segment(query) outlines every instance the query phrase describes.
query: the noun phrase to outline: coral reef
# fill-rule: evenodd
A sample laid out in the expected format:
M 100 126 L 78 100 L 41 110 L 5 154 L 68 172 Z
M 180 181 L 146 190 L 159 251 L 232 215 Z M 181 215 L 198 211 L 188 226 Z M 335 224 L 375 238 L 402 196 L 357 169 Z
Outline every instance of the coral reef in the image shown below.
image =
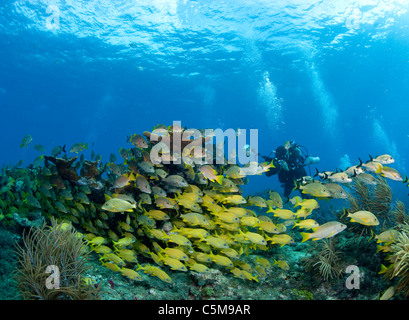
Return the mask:
M 392 192 L 385 179 L 372 172 L 376 184 L 368 184 L 356 178 L 356 172 L 352 171 L 352 183 L 341 182 L 349 191 L 345 211 L 335 211 L 338 222 L 330 223 L 334 218 L 318 199 L 332 199 L 341 188 L 336 182 L 337 177 L 345 178 L 346 173 L 322 173 L 323 181 L 304 180 L 296 185 L 304 197 L 295 196 L 284 204 L 278 192 L 271 191 L 243 197 L 242 186 L 250 181 L 250 176 L 267 172 L 273 163 L 252 163 L 242 166 L 212 162 L 217 156 L 217 147 L 204 148 L 212 136 L 194 137 L 193 130 L 159 125 L 154 131 L 131 135 L 128 140 L 132 145 L 130 149 L 120 148 L 120 161 L 111 153 L 109 163 L 103 163 L 93 152 L 89 161 L 82 156 L 44 156 L 44 166 L 3 168 L 0 178 L 0 226 L 24 234 L 23 243 L 18 249 L 18 285 L 25 299 L 92 299 L 101 296 L 105 299 L 318 299 L 375 297 L 381 284 L 376 284 L 381 260 L 392 245 L 385 245 L 377 254 L 375 240 L 385 228 L 408 221 L 403 203 L 392 201 Z M 64 238 L 75 254 L 69 258 L 77 270 L 68 271 L 59 265 L 64 281 L 59 290 L 50 291 L 43 285 L 49 275 L 44 271 L 49 264 L 67 263 L 63 245 L 56 246 Z M 360 292 L 346 292 L 343 277 L 346 264 L 358 265 L 366 283 Z M 371 211 L 382 223 L 378 226 L 352 222 L 347 215 L 361 210 Z M 390 278 L 403 279 L 403 269 Z M 193 138 L 179 141 L 177 137 L 185 134 Z M 89 246 L 90 253 L 84 254 L 84 240 Z M 104 291 L 98 293 L 90 283 Z M 195 162 L 206 159 L 212 164 Z M 401 263 L 401 268 L 407 270 L 406 263 Z M 51 228 L 42 224 L 51 221 Z M 310 256 L 301 262 L 307 251 Z

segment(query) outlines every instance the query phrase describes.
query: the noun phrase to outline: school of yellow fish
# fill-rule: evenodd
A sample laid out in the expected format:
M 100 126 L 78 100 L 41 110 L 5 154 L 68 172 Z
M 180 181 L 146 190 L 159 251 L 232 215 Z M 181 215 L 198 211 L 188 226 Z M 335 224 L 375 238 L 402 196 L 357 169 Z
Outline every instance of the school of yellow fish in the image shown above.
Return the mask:
M 305 177 L 295 183 L 295 188 L 309 197 L 294 196 L 285 207 L 279 192 L 269 190 L 265 198 L 260 196 L 243 197 L 241 187 L 248 176 L 267 172 L 273 163 L 253 164 L 241 167 L 237 165 L 196 165 L 192 162 L 186 161 L 179 163 L 159 163 L 151 159 L 150 152 L 155 143 L 149 141 L 153 133 L 145 131 L 142 135 L 134 134 L 127 138 L 132 145 L 130 149 L 121 148 L 120 153 L 124 163 L 116 164 L 114 160 L 107 164 L 108 179 L 103 182 L 104 201 L 91 200 L 91 195 L 95 190 L 96 178 L 81 179 L 74 185 L 61 178 L 54 167 L 49 164 L 42 169 L 41 182 L 36 193 L 24 195 L 24 199 L 33 207 L 44 209 L 49 214 L 84 230 L 83 235 L 92 250 L 99 255 L 101 263 L 106 267 L 136 281 L 142 280 L 141 272 L 157 277 L 168 284 L 172 282 L 169 270 L 181 272 L 192 271 L 202 273 L 209 272 L 211 267 L 218 266 L 238 278 L 256 281 L 266 276 L 266 271 L 276 265 L 285 271 L 291 267 L 284 261 L 275 259 L 273 264 L 264 258 L 258 256 L 253 267 L 240 258 L 258 250 L 268 250 L 275 246 L 283 246 L 294 243 L 294 238 L 288 234 L 290 230 L 294 236 L 299 230 L 303 242 L 310 239 L 317 240 L 332 237 L 346 229 L 346 225 L 336 221 L 331 221 L 321 225 L 309 217 L 319 206 L 318 199 L 347 198 L 342 185 L 358 179 L 368 184 L 374 183 L 373 173 L 398 181 L 403 181 L 402 176 L 394 169 L 385 165 L 394 162 L 392 157 L 383 155 L 349 168 L 342 172 L 316 172 L 323 181 L 316 180 L 312 177 Z M 367 225 L 379 225 L 376 217 L 368 210 L 348 214 L 351 222 Z M 171 134 L 184 129 L 160 125 L 153 129 L 161 129 Z M 79 144 L 72 147 L 70 152 L 79 153 L 88 146 Z M 251 206 L 265 209 L 265 214 L 257 215 Z M 175 155 L 162 153 L 162 158 L 175 159 Z M 196 144 L 200 147 L 207 141 L 205 136 Z M 193 158 L 198 155 L 189 151 L 186 156 Z M 24 146 L 32 140 L 25 138 Z M 199 151 L 199 158 L 207 156 Z

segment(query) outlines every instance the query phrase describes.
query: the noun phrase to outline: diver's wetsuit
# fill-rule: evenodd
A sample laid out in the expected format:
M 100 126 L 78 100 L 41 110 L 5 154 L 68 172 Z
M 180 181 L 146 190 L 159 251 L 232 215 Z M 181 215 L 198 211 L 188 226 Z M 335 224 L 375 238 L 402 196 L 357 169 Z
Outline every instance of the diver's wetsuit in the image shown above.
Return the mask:
M 266 176 L 270 177 L 273 175 L 278 174 L 278 178 L 284 188 L 284 196 L 288 198 L 290 196 L 291 192 L 295 186 L 294 181 L 302 177 L 307 175 L 304 167 L 305 159 L 302 155 L 299 148 L 298 149 L 296 145 L 292 145 L 287 151 L 282 145 L 278 147 L 275 152 L 275 158 L 266 158 L 267 162 L 272 160 L 275 167 L 266 172 Z M 280 161 L 284 161 L 288 167 L 288 171 L 283 168 Z

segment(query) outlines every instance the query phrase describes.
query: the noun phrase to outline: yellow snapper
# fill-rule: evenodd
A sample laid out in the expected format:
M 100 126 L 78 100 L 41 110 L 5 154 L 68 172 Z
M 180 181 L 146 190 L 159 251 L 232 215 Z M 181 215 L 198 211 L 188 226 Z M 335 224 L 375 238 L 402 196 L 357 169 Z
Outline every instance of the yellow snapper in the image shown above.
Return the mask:
M 136 204 L 136 200 L 131 196 L 126 194 L 114 194 L 113 197 L 116 198 L 120 199 L 125 200 L 131 203 Z M 140 197 L 143 198 L 141 197 L 145 195 L 146 194 L 141 194 Z M 107 200 L 109 200 L 108 198 Z
M 33 137 L 32 139 L 31 135 L 28 134 L 24 136 L 21 143 L 20 148 L 27 147 L 27 145 L 33 141 Z
M 90 203 L 89 199 L 85 193 L 81 192 L 80 192 L 76 194 L 76 200 L 83 204 L 89 205 Z
M 192 211 L 199 212 L 201 213 L 202 211 L 201 206 L 196 203 L 193 201 L 186 198 L 182 198 L 184 199 L 176 199 L 177 203 L 187 209 Z
M 173 242 L 180 245 L 190 246 L 192 245 L 190 241 L 185 237 L 181 235 L 177 234 L 170 234 L 168 237 L 168 241 Z
M 153 228 L 157 225 L 156 224 L 155 220 L 151 218 L 146 215 L 140 215 L 137 217 L 137 221 L 140 225 L 148 227 Z
M 84 143 L 77 143 L 73 145 L 69 151 L 71 153 L 77 153 L 83 151 L 84 149 L 88 149 L 88 143 L 82 144 Z
M 202 203 L 203 201 L 201 197 L 197 193 L 193 192 L 184 192 L 183 194 L 177 193 L 177 195 L 176 199 L 184 199 L 189 200 L 196 203 Z
M 142 266 L 139 264 L 137 264 L 138 266 L 137 270 L 143 270 L 145 274 L 146 273 L 150 274 L 152 276 L 156 276 L 160 279 L 165 282 L 170 283 L 172 282 L 170 277 L 162 270 L 158 267 L 149 265 Z
M 107 243 L 107 240 L 104 238 L 100 236 L 96 237 L 95 237 L 88 241 L 88 244 L 93 245 L 99 245 Z
M 233 272 L 234 277 L 239 278 L 244 280 L 246 279 L 242 271 L 244 271 L 236 267 L 231 269 L 230 270 L 232 274 Z
M 203 196 L 203 192 L 202 191 L 199 187 L 195 185 L 189 184 L 189 185 L 185 190 L 185 191 L 190 193 L 194 193 L 200 196 Z
M 290 267 L 289 266 L 287 262 L 282 260 L 278 260 L 278 261 L 274 259 L 273 267 L 275 265 L 276 265 L 280 268 L 284 270 L 289 270 Z
M 148 173 L 155 173 L 155 170 L 153 164 L 147 161 L 142 161 L 138 163 L 138 166 L 143 172 Z
M 377 239 L 377 243 L 384 242 L 388 243 L 392 242 L 399 236 L 399 232 L 397 230 L 391 229 L 389 229 L 387 230 L 376 236 L 375 235 L 375 239 Z
M 161 188 L 157 186 L 152 186 L 151 188 L 152 192 L 154 195 L 155 196 L 162 197 L 166 197 L 167 195 L 166 191 L 165 191 Z
M 380 298 L 380 300 L 389 300 L 395 293 L 395 288 L 396 287 L 392 286 L 388 288 L 383 294 Z
M 321 183 L 317 182 L 313 182 L 305 185 L 298 185 L 297 188 L 303 191 L 301 193 L 313 195 L 311 196 L 322 198 L 331 197 L 331 195 L 327 188 Z
M 275 191 L 270 191 L 269 189 L 268 193 L 270 198 L 273 202 L 274 205 L 279 208 L 283 208 L 283 202 L 281 197 L 279 193 Z
M 240 224 L 244 226 L 253 227 L 255 227 L 259 225 L 260 224 L 260 220 L 255 217 L 242 217 L 240 221 Z
M 244 279 L 251 280 L 249 281 L 253 280 L 257 282 L 258 282 L 258 275 L 256 276 L 254 276 L 250 273 L 245 270 L 241 270 L 242 273 L 244 277 Z
M 228 211 L 223 211 L 215 213 L 219 219 L 225 222 L 230 223 L 237 223 L 239 222 L 239 218 L 233 213 Z
M 352 182 L 352 179 L 344 172 L 335 172 L 337 173 L 332 173 L 332 174 L 327 176 L 327 179 L 331 180 L 332 182 L 341 183 L 348 183 Z
M 119 266 L 125 266 L 126 264 L 124 260 L 115 254 L 113 253 L 105 253 L 100 259 L 100 261 L 105 260 L 109 260 Z
M 192 212 L 185 214 L 181 214 L 181 216 L 182 220 L 190 224 L 191 225 L 197 225 L 206 226 L 210 225 L 210 221 L 203 215 L 199 213 L 193 212 Z
M 134 145 L 139 148 L 146 148 L 148 147 L 148 143 L 146 141 L 144 137 L 138 134 L 134 134 L 129 137 L 128 142 L 132 143 Z
M 178 175 L 170 175 L 168 176 L 161 181 L 163 181 L 167 184 L 171 186 L 178 187 L 188 187 L 188 183 L 186 181 L 182 176 Z
M 195 238 L 204 238 L 209 236 L 209 232 L 207 230 L 198 228 L 181 228 L 179 231 L 180 234 L 188 237 Z
M 258 264 L 255 268 L 255 269 L 258 274 L 260 278 L 266 278 L 267 275 L 263 267 L 259 265 Z
M 390 167 L 384 166 L 383 167 L 380 173 L 382 176 L 390 179 L 396 181 L 403 181 L 403 179 L 400 173 L 395 169 Z
M 144 176 L 137 174 L 135 180 L 137 188 L 141 191 L 145 193 L 151 194 L 152 192 L 150 185 L 148 181 Z
M 234 182 L 227 178 L 223 178 L 222 184 L 220 185 L 213 182 L 210 184 L 213 188 L 215 190 L 218 192 L 227 193 L 231 193 L 240 191 L 240 190 Z
M 119 257 L 123 259 L 124 261 L 129 262 L 136 263 L 138 262 L 137 257 L 136 251 L 128 249 L 119 249 L 117 253 Z
M 234 267 L 233 262 L 227 257 L 220 255 L 215 255 L 211 252 L 208 256 L 210 257 L 212 261 L 216 263 L 217 265 L 229 267 Z
M 274 235 L 271 237 L 266 237 L 268 241 L 269 241 L 273 244 L 280 244 L 281 246 L 281 247 L 285 245 L 290 243 L 294 243 L 294 239 L 290 236 L 286 234 L 276 234 L 278 235 Z
M 229 196 L 224 196 L 221 201 L 223 203 L 243 204 L 247 202 L 245 198 L 244 198 L 240 195 L 227 195 Z
M 308 239 L 312 239 L 314 241 L 319 240 L 324 238 L 328 238 L 332 237 L 341 232 L 346 228 L 346 225 L 341 223 L 337 221 L 330 221 L 314 229 L 313 228 L 314 232 L 310 233 L 299 233 L 302 237 L 302 242 L 304 242 L 308 240 Z
M 198 263 L 191 263 L 187 266 L 191 269 L 189 270 L 195 271 L 201 273 L 206 273 L 210 272 L 210 269 L 206 266 L 202 264 Z
M 364 171 L 362 167 L 362 166 L 355 165 L 355 166 L 348 167 L 344 172 L 349 175 L 347 176 L 354 176 L 362 174 Z
M 297 197 L 294 207 L 301 206 L 301 208 L 312 210 L 319 208 L 319 206 L 318 202 L 314 199 L 302 199 L 300 202 L 298 198 Z
M 347 195 L 345 191 L 339 184 L 335 183 L 326 183 L 325 186 L 330 193 L 332 198 L 339 199 L 343 199 L 347 198 Z
M 248 240 L 255 244 L 266 245 L 267 243 L 267 242 L 263 237 L 263 236 L 257 233 L 249 232 L 247 232 L 243 233 L 240 228 L 239 233 L 239 234 L 243 236 L 245 240 Z
M 171 218 L 164 212 L 160 210 L 152 210 L 146 211 L 145 209 L 145 215 L 152 218 L 156 220 L 167 220 Z
M 263 207 L 267 207 L 267 205 L 265 201 L 262 197 L 258 196 L 251 196 L 247 198 L 247 203 L 254 206 Z
M 129 212 L 133 212 L 133 208 L 134 210 L 136 208 L 136 204 L 132 204 L 129 202 L 125 200 L 116 198 L 111 198 L 103 204 L 101 208 L 104 210 L 112 212 L 125 212 L 123 211 Z
M 377 179 L 372 175 L 368 173 L 364 173 L 357 175 L 354 179 L 358 180 L 366 184 L 371 185 L 377 185 Z
M 238 179 L 242 178 L 246 176 L 245 172 L 238 166 L 237 165 L 233 165 L 224 172 L 225 176 L 228 178 Z
M 367 161 L 366 163 L 362 163 L 362 161 L 361 160 L 362 165 L 366 171 L 372 172 L 375 173 L 381 173 L 383 166 L 381 163 L 373 161 Z
M 149 194 L 145 193 L 141 193 L 139 196 L 140 200 L 140 204 L 152 204 L 152 200 Z M 130 201 L 131 203 L 133 202 L 131 201 Z M 134 199 L 133 201 L 135 201 Z
M 260 257 L 256 257 L 256 259 L 255 263 L 260 265 L 261 266 L 265 269 L 270 269 L 271 267 L 271 266 L 270 262 L 266 259 L 261 257 L 260 259 Z
M 271 206 L 270 208 L 267 212 L 266 210 L 267 213 L 272 212 L 273 212 L 275 217 L 279 217 L 279 218 L 287 220 L 294 219 L 296 218 L 295 213 L 290 210 L 286 209 L 279 209 L 281 208 L 275 209 L 271 209 Z
M 377 157 L 373 158 L 370 155 L 371 160 L 377 162 L 381 163 L 382 165 L 385 164 L 390 164 L 395 162 L 395 159 L 391 156 L 387 154 L 382 154 L 384 155 L 375 156 Z
M 163 263 L 167 265 L 173 270 L 177 270 L 186 272 L 187 270 L 186 266 L 178 260 L 170 257 L 163 257 L 159 252 L 158 254 L 159 258 L 163 261 Z
M 239 258 L 239 254 L 235 249 L 231 248 L 228 248 L 220 250 L 220 252 L 232 259 L 234 259 L 234 260 Z
M 363 211 L 358 211 L 354 213 L 348 213 L 347 217 L 351 218 L 350 222 L 356 222 L 360 224 L 370 226 L 374 226 L 379 225 L 379 221 L 378 220 L 374 214 L 368 211 L 362 210 Z
M 171 248 L 167 247 L 167 248 L 161 250 L 161 253 L 165 253 L 168 256 L 175 259 L 183 261 L 188 261 L 189 259 L 187 255 L 181 250 L 176 248 Z
M 113 252 L 112 251 L 112 249 L 104 245 L 99 245 L 97 246 L 93 249 L 96 253 L 98 253 L 105 254 Z
M 177 209 L 178 207 L 178 206 L 175 201 L 175 203 L 173 203 L 171 199 L 161 196 L 157 196 L 155 195 L 154 197 L 156 206 L 161 209 Z
M 214 236 L 210 236 L 205 238 L 200 240 L 200 241 L 204 241 L 213 247 L 220 249 L 229 248 L 229 247 L 228 243 L 224 240 Z
M 122 175 L 117 178 L 114 183 L 113 188 L 120 188 L 124 187 L 128 185 L 130 181 L 135 181 L 135 177 L 132 172 L 129 176 L 125 175 Z
M 216 181 L 221 185 L 223 181 L 223 175 L 217 175 L 217 171 L 212 167 L 209 165 L 204 165 L 199 168 L 199 172 L 201 172 L 205 178 L 206 178 L 211 181 Z
M 302 228 L 305 229 L 311 229 L 319 227 L 319 225 L 315 220 L 311 219 L 305 219 L 307 220 L 302 220 L 299 222 L 295 222 L 293 228 L 296 227 Z
M 224 210 L 225 211 L 233 213 L 237 216 L 235 217 L 241 218 L 248 215 L 248 211 L 247 213 L 246 209 L 238 207 L 232 207 L 230 208 L 223 208 Z
M 114 247 L 119 246 L 126 246 L 130 245 L 135 242 L 135 239 L 131 237 L 126 237 L 118 239 L 118 241 L 113 241 Z
M 206 254 L 202 252 L 198 252 L 194 251 L 192 255 L 194 258 L 195 259 L 200 262 L 208 263 L 212 261 L 210 257 Z
M 270 233 L 278 233 L 278 231 L 277 227 L 273 222 L 269 221 L 260 221 L 260 222 L 257 226 L 257 227 L 265 232 Z

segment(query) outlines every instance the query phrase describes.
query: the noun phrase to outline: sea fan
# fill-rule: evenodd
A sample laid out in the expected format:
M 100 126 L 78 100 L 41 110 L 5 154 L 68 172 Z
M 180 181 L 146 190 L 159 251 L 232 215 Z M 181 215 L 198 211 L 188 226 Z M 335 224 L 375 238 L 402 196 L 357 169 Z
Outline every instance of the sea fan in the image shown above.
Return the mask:
M 324 281 L 339 277 L 342 273 L 344 269 L 340 267 L 341 256 L 341 252 L 336 250 L 335 245 L 335 240 L 331 238 L 329 239 L 325 239 L 322 241 L 320 243 L 319 253 L 310 257 L 305 260 L 306 268 L 308 271 L 312 271 L 316 272 L 318 271 Z
M 391 211 L 391 217 L 393 221 L 394 221 L 396 225 L 400 225 L 409 224 L 409 217 L 407 213 L 406 214 L 406 209 L 405 204 L 401 201 L 396 201 L 396 202 L 393 209 Z
M 368 226 L 355 223 L 351 223 L 349 218 L 347 218 L 347 212 L 353 213 L 362 210 L 371 212 L 376 216 L 380 223 L 380 228 L 385 229 L 391 225 L 390 214 L 393 195 L 392 191 L 385 179 L 382 177 L 376 176 L 377 185 L 368 185 L 363 182 L 355 179 L 353 183 L 349 185 L 350 190 L 347 194 L 346 203 L 347 201 L 346 211 L 340 212 L 337 215 L 339 221 L 348 225 L 347 231 L 362 239 L 366 237 L 372 238 L 375 236 L 377 227 L 375 226 Z
M 390 249 L 391 249 L 389 258 L 388 259 L 392 264 L 386 269 L 385 276 L 391 279 L 395 277 L 399 278 L 396 290 L 399 292 L 404 291 L 406 298 L 409 294 L 409 225 L 405 224 L 400 226 L 401 229 L 400 234 L 396 240 L 391 244 Z
M 16 251 L 18 258 L 17 267 L 15 273 L 15 277 L 19 289 L 25 299 L 53 300 L 68 299 L 93 299 L 97 298 L 98 290 L 82 281 L 82 276 L 87 269 L 86 263 L 87 253 L 85 252 L 86 246 L 80 235 L 71 226 L 64 228 L 53 219 L 51 227 L 44 224 L 41 228 L 36 228 L 32 227 L 23 237 L 23 246 L 16 244 Z M 59 288 L 47 288 L 47 280 L 51 276 L 47 271 L 47 266 L 57 266 L 59 273 Z

